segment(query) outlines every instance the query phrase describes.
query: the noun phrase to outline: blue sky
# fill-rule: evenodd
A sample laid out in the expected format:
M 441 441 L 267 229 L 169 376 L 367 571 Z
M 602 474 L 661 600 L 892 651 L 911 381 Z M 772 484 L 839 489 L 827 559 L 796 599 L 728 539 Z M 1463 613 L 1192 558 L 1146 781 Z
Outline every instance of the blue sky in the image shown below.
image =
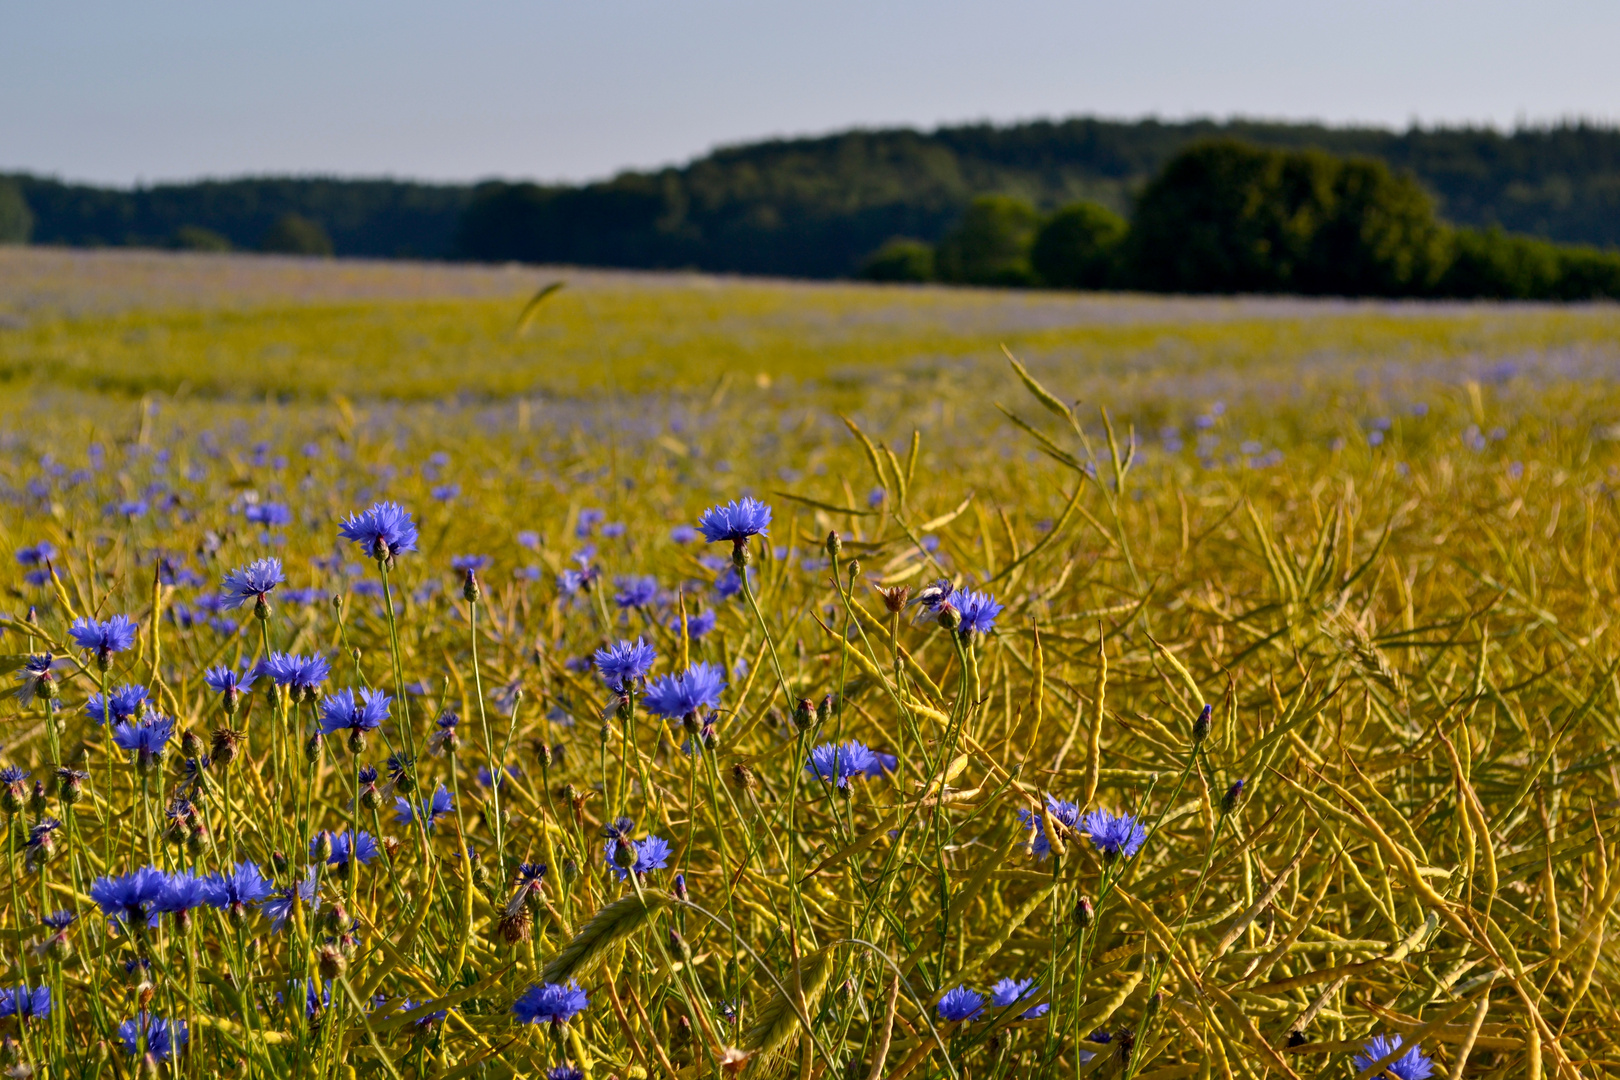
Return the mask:
M 1386 124 L 1620 119 L 1620 5 L 1585 0 L 1313 3 L 1308 0 L 1137 0 L 1131 3 L 818 0 L 813 3 L 618 0 L 548 3 L 333 0 L 248 4 L 175 0 L 14 3 L 0 7 L 0 166 L 112 183 L 263 173 L 325 173 L 463 180 L 495 176 L 574 180 L 689 159 L 718 144 L 860 126 L 915 125 L 1092 114 L 1120 117 L 1252 116 Z

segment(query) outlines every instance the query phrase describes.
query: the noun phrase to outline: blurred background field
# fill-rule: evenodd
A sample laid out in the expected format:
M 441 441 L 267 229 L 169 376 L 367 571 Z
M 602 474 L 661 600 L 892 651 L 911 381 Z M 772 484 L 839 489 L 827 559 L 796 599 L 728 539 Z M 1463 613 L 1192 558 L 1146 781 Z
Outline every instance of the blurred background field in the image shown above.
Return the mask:
M 959 814 L 977 822 L 938 856 L 957 888 L 1012 828 L 1000 786 L 1017 766 L 1026 792 L 1079 800 L 1089 772 L 1102 806 L 1172 812 L 1102 926 L 1100 985 L 1041 974 L 1064 942 L 1074 898 L 1095 890 L 1096 868 L 1076 855 L 1045 904 L 1047 867 L 1017 850 L 924 967 L 893 1052 L 921 1077 L 952 1074 L 922 1023 L 945 988 L 997 968 L 1054 986 L 1059 1027 L 949 1045 L 979 1075 L 1073 1075 L 1081 1015 L 1145 1038 L 1139 1059 L 1102 1055 L 1098 1075 L 1355 1075 L 1348 1057 L 1372 1032 L 1412 1032 L 1446 1068 L 1471 1053 L 1468 1076 L 1599 1075 L 1620 1067 L 1613 994 L 1620 971 L 1604 928 L 1620 886 L 1612 848 L 1620 789 L 1613 614 L 1620 587 L 1611 559 L 1620 473 L 1620 312 L 1613 307 L 1175 298 L 745 281 L 695 276 L 0 248 L 0 552 L 50 539 L 83 607 L 150 613 L 157 552 L 217 574 L 268 549 L 287 559 L 290 585 L 345 597 L 372 676 L 387 684 L 384 632 L 359 567 L 333 555 L 334 521 L 377 498 L 403 500 L 422 522 L 424 552 L 400 567 L 409 678 L 453 678 L 470 716 L 452 553 L 490 555 L 485 686 L 523 689 L 539 705 L 518 736 L 568 742 L 574 784 L 597 781 L 594 684 L 569 667 L 608 632 L 552 584 L 588 541 L 606 579 L 647 572 L 721 614 L 715 635 L 692 649 L 728 666 L 765 655 L 746 610 L 716 591 L 718 571 L 669 536 L 708 505 L 746 493 L 774 502 L 777 517 L 757 571 L 792 693 L 818 698 L 846 676 L 821 538 L 840 530 L 873 586 L 921 585 L 938 571 L 989 588 L 1008 606 L 979 655 L 984 684 Z M 631 1028 L 709 1073 L 664 979 L 612 963 L 606 977 L 655 1006 L 646 1030 L 593 1011 L 584 1032 L 604 1075 L 636 1066 Z M 794 768 L 775 684 L 737 675 L 743 739 L 723 728 L 721 763 L 758 762 L 773 816 Z M 873 1061 L 887 973 L 846 956 L 849 988 L 820 1005 L 815 1030 L 856 1076 Z M 176 586 L 166 674 L 184 715 L 206 716 L 200 666 L 240 639 Z M 424 1077 L 494 1052 L 506 990 L 459 1000 L 472 1026 L 430 1046 Z M 890 703 L 870 681 L 833 728 L 891 750 L 905 742 Z M 675 803 L 676 822 L 700 819 L 693 889 L 718 902 L 724 876 L 713 862 L 722 806 Z M 417 1000 L 483 980 L 504 953 L 486 924 L 467 974 L 424 959 Z M 767 1007 L 769 982 L 727 966 L 723 942 L 705 937 L 705 991 Z M 1173 806 L 1165 791 L 1188 764 L 1190 721 L 1205 700 L 1218 706 L 1208 759 Z M 805 889 L 824 940 L 843 935 L 843 870 Z M 311 648 L 338 642 L 326 608 L 287 603 L 288 634 Z M 923 627 L 911 645 L 953 711 L 949 648 Z M 60 620 L 57 597 L 16 571 L 4 604 Z M 832 1072 L 810 1040 L 750 1068 Z M 672 656 L 681 647 L 666 607 L 628 622 Z M 888 895 L 901 921 L 931 919 L 932 885 Z M 836 812 L 795 838 L 807 860 L 833 852 Z M 1222 841 L 1221 789 L 1244 778 L 1252 800 Z M 1044 650 L 1045 726 L 1029 728 L 1036 627 Z M 776 931 L 756 912 L 747 927 L 779 976 L 788 970 Z M 498 1051 L 518 1071 L 552 1063 L 538 1036 Z M 1001 351 L 1004 344 L 1062 404 L 1034 401 Z M 244 511 L 271 502 L 291 510 L 286 528 L 249 525 Z M 1214 944 L 1274 878 L 1273 907 Z M 685 792 L 686 767 L 659 747 L 650 766 Z M 881 601 L 855 583 L 884 664 Z M 517 834 L 541 836 L 542 799 L 529 796 Z M 889 890 L 879 842 L 859 873 Z M 1096 692 L 1098 644 L 1108 656 L 1106 704 Z M 877 827 L 884 793 L 849 826 Z M 781 894 L 750 879 L 738 887 L 764 903 Z M 749 1046 L 747 1014 L 720 1041 Z M 566 282 L 521 319 L 537 289 Z M 540 960 L 568 938 L 554 926 Z M 840 416 L 874 439 L 870 454 Z

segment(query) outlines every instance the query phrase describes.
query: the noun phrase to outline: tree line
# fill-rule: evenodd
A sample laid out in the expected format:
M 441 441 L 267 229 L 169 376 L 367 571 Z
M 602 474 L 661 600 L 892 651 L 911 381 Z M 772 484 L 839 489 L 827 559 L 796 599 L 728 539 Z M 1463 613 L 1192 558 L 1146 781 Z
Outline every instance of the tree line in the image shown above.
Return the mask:
M 889 244 L 884 254 L 909 278 L 930 258 L 941 280 L 982 280 L 979 269 L 962 269 L 979 218 L 1007 218 L 1012 232 L 1029 235 L 1029 253 L 994 263 L 1000 283 L 1130 281 L 1134 287 L 1183 288 L 1189 257 L 1163 263 L 1167 279 L 1149 279 L 1139 254 L 1151 233 L 1141 199 L 1177 156 L 1208 140 L 1237 140 L 1259 149 L 1375 159 L 1420 187 L 1443 226 L 1421 228 L 1431 248 L 1407 246 L 1413 269 L 1378 261 L 1330 286 L 1321 265 L 1356 196 L 1351 190 L 1308 198 L 1288 220 L 1244 222 L 1257 232 L 1246 251 L 1225 251 L 1235 288 L 1449 292 L 1480 294 L 1540 295 L 1582 289 L 1609 271 L 1601 254 L 1554 249 L 1531 239 L 1604 247 L 1620 245 L 1620 129 L 1584 123 L 1519 129 L 1413 128 L 1405 131 L 1243 121 L 1131 122 L 1078 118 L 1054 122 L 846 132 L 817 138 L 773 140 L 719 149 L 685 165 L 573 186 L 497 181 L 473 185 L 423 184 L 402 180 L 270 177 L 113 189 L 23 174 L 0 177 L 0 239 L 69 246 L 133 246 L 596 265 L 826 278 L 855 276 L 892 237 L 913 237 L 917 244 Z M 1077 268 L 1055 268 L 1052 258 L 1080 258 L 1064 235 L 1088 237 L 1097 249 Z M 1338 208 L 1338 226 L 1305 228 L 1329 203 Z M 1254 242 L 1279 255 L 1257 270 Z M 1111 249 L 1127 217 L 1129 245 Z M 974 202 L 1000 195 L 1011 203 Z
M 979 196 L 937 244 L 898 236 L 881 245 L 863 264 L 860 276 L 877 281 L 1093 289 L 1113 288 L 1186 293 L 1286 293 L 1356 296 L 1576 300 L 1620 296 L 1620 253 L 1507 233 L 1499 228 L 1457 227 L 1439 220 L 1431 197 L 1413 176 L 1374 158 L 1334 155 L 1318 150 L 1278 150 L 1227 139 L 1203 142 L 1174 156 L 1137 198 L 1130 220 L 1097 203 L 1079 200 L 1042 215 L 1030 201 L 1007 195 Z

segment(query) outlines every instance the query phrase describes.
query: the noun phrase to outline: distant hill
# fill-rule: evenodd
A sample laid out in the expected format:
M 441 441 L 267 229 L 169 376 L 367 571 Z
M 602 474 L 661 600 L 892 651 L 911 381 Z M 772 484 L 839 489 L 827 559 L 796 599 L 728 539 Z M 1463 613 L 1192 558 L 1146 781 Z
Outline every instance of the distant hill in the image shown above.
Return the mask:
M 1502 132 L 1473 128 L 1390 130 L 1244 121 L 1126 122 L 1083 118 L 1059 122 L 864 131 L 721 148 L 680 168 L 626 174 L 574 188 L 503 182 L 460 187 L 379 180 L 269 178 L 163 185 L 132 190 L 98 188 L 27 176 L 16 177 L 33 217 L 33 242 L 75 245 L 198 246 L 215 234 L 237 248 L 258 250 L 279 220 L 292 214 L 323 226 L 337 254 L 532 261 L 821 277 L 849 276 L 884 241 L 899 236 L 937 242 L 976 195 L 995 193 L 1019 196 L 1046 210 L 1083 197 L 1128 213 L 1135 193 L 1177 152 L 1200 140 L 1223 135 L 1265 146 L 1372 155 L 1413 174 L 1435 199 L 1441 216 L 1454 224 L 1488 226 L 1569 243 L 1620 247 L 1620 129 L 1580 124 Z

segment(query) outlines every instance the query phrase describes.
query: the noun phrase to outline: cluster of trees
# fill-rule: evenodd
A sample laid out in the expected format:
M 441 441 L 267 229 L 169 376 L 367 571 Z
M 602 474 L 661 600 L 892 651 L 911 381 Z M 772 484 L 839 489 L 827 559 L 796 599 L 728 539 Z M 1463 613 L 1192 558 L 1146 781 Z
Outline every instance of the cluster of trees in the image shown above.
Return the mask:
M 560 186 L 496 182 L 453 186 L 390 180 L 247 178 L 111 190 L 16 173 L 0 179 L 0 241 L 204 249 L 330 251 L 343 256 L 444 258 L 701 270 L 816 278 L 868 273 L 893 279 L 1435 295 L 1610 295 L 1610 258 L 1594 248 L 1574 250 L 1549 243 L 1620 246 L 1620 129 L 1584 124 L 1507 131 L 1452 127 L 1398 131 L 1241 121 L 1116 122 L 1088 118 L 1012 125 L 858 131 L 721 148 L 684 166 Z M 1210 191 L 1248 191 L 1260 207 L 1184 235 L 1189 149 L 1215 140 L 1246 143 L 1258 154 L 1205 164 L 1235 171 Z
M 1620 298 L 1620 254 L 1486 229 L 1450 226 L 1439 219 L 1432 199 L 1414 177 L 1373 158 L 1336 156 L 1319 150 L 1278 150 L 1227 139 L 1204 142 L 1179 153 L 1140 191 L 1130 221 L 1096 203 L 1079 200 L 1043 216 L 1029 201 L 1006 195 L 979 196 L 937 244 L 906 238 L 890 239 L 864 262 L 860 275 L 872 280 L 1070 288 L 1129 288 L 1171 292 L 1274 292 L 1358 296 L 1419 296 L 1554 299 Z

